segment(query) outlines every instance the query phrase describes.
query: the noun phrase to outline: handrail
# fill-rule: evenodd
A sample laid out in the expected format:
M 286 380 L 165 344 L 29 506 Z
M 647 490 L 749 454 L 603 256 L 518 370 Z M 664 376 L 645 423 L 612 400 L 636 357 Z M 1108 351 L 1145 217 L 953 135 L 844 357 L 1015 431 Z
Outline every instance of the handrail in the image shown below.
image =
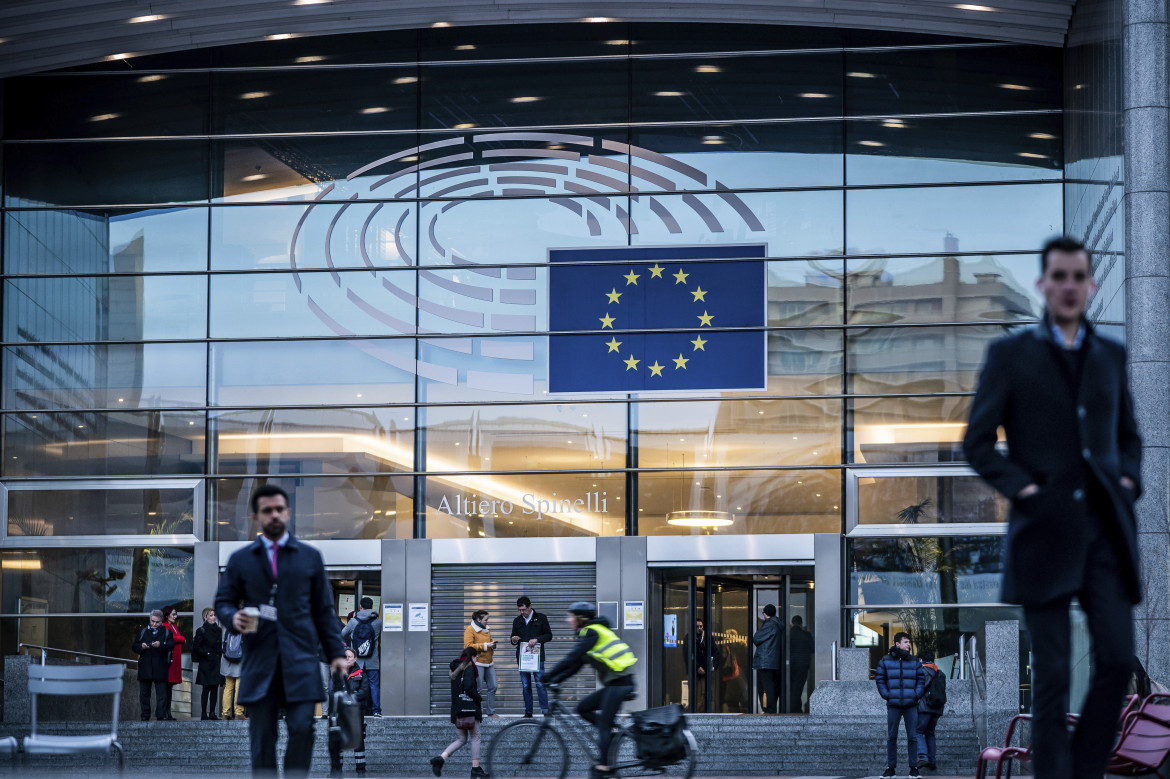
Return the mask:
M 831 681 L 837 681 L 837 642 L 835 639 L 831 644 Z
M 963 654 L 966 667 L 970 672 L 971 688 L 970 698 L 972 719 L 980 749 L 988 746 L 987 739 L 986 677 L 977 653 L 977 639 L 976 635 L 971 635 L 966 642 L 961 642 L 960 646 Z
M 79 652 L 34 644 L 20 643 L 17 650 L 21 648 L 36 649 L 40 650 L 42 663 L 44 666 L 47 652 L 53 652 L 83 657 L 88 657 L 112 661 L 125 664 L 138 664 L 138 660 L 114 657 L 89 653 Z

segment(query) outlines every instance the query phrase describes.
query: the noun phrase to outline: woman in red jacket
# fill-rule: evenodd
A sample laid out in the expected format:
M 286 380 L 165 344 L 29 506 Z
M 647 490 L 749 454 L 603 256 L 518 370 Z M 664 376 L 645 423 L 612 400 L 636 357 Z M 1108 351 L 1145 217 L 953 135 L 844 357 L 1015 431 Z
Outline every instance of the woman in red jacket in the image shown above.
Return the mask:
M 181 634 L 177 626 L 177 606 L 167 606 L 162 609 L 164 624 L 172 633 L 174 640 L 174 648 L 168 674 L 165 708 L 166 713 L 164 720 L 175 720 L 171 713 L 171 697 L 174 686 L 182 682 L 182 666 L 181 662 L 182 646 L 185 642 L 185 638 Z

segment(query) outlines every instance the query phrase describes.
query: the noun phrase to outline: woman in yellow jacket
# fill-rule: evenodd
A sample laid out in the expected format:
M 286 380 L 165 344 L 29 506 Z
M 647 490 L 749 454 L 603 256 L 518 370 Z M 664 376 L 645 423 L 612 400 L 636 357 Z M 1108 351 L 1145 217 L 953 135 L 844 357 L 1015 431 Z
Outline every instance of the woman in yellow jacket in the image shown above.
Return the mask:
M 475 647 L 478 652 L 475 663 L 479 671 L 478 678 L 479 690 L 482 700 L 483 716 L 496 717 L 495 708 L 497 684 L 496 670 L 493 663 L 493 654 L 498 642 L 493 640 L 488 625 L 490 615 L 488 611 L 480 609 L 472 613 L 470 623 L 464 633 L 464 647 Z

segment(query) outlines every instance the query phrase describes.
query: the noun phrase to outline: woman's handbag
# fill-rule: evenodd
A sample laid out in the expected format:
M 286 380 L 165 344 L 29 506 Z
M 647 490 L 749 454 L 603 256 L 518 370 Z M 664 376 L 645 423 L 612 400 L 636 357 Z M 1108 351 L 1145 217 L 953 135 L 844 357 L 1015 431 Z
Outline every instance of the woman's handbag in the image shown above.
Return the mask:
M 477 707 L 475 701 L 465 693 L 460 693 L 458 697 L 458 707 L 456 711 L 455 727 L 460 730 L 465 730 L 469 731 L 474 729 L 476 722 L 475 716 L 477 711 Z
M 332 743 L 337 743 L 342 751 L 355 749 L 362 741 L 363 716 L 361 706 L 356 697 L 349 689 L 345 679 L 339 674 L 334 674 L 334 691 L 331 696 L 329 711 L 329 737 Z

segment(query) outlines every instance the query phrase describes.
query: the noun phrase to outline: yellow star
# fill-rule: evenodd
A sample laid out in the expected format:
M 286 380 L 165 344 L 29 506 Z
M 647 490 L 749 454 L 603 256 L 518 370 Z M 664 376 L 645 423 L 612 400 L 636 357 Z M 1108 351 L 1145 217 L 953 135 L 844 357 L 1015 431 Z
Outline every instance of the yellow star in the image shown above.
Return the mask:
M 619 351 L 619 348 L 622 342 L 617 342 L 616 337 L 612 337 L 610 342 L 606 343 L 609 348 L 607 353 L 615 352 Z
M 618 293 L 615 287 L 610 293 L 606 293 L 610 303 L 620 303 L 619 299 L 622 293 Z
M 662 371 L 665 366 L 659 365 L 656 360 L 651 366 L 648 366 L 651 372 L 652 376 L 662 376 Z
M 607 314 L 602 318 L 598 318 L 602 323 L 602 329 L 607 328 L 607 327 L 612 329 L 612 323 L 616 320 Z
M 627 370 L 637 370 L 637 365 L 640 361 L 636 359 L 631 355 L 627 360 L 623 361 L 627 366 Z
M 627 279 L 627 285 L 636 285 L 639 275 L 634 273 L 631 269 L 631 271 L 623 277 Z
M 661 278 L 664 268 L 660 267 L 657 263 L 652 267 L 650 269 L 652 278 Z
M 702 301 L 705 302 L 705 297 L 706 291 L 702 290 L 701 287 L 697 287 L 696 290 L 691 293 L 694 297 L 693 303 L 694 302 Z
M 679 356 L 673 359 L 676 365 L 676 369 L 686 369 L 686 363 L 689 362 L 689 358 L 684 358 L 680 352 Z
M 676 284 L 681 283 L 685 283 L 687 278 L 690 274 L 684 273 L 681 269 L 673 276 L 676 280 Z
M 708 314 L 706 310 L 705 310 L 703 315 L 698 316 L 701 322 L 701 326 L 711 326 L 711 321 L 713 318 L 713 316 Z
M 694 345 L 694 350 L 701 350 L 705 351 L 704 346 L 707 341 L 700 336 L 696 336 L 698 337 L 690 342 Z

